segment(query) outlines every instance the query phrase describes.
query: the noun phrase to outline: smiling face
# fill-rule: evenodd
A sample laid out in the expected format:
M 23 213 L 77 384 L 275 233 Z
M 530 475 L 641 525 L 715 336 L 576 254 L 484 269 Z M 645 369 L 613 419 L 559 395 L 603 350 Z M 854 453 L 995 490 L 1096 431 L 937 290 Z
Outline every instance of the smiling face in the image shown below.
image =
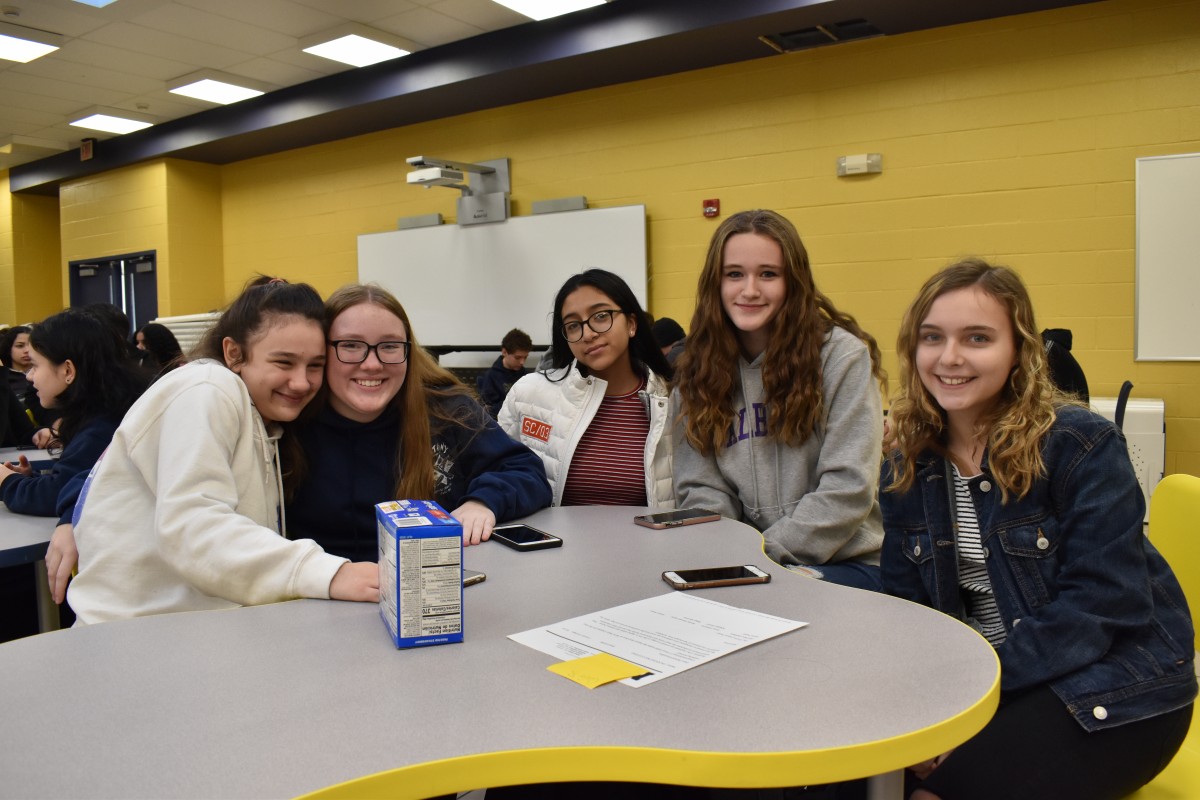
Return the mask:
M 407 372 L 407 361 L 397 364 L 384 364 L 379 361 L 376 351 L 371 350 L 363 362 L 356 364 L 343 363 L 338 359 L 334 349 L 329 347 L 326 372 L 330 393 L 330 406 L 341 416 L 362 423 L 370 422 L 379 417 L 403 387 Z M 383 307 L 372 303 L 360 303 L 345 310 L 332 321 L 329 337 L 331 341 L 358 340 L 373 345 L 383 342 L 408 342 L 408 334 L 402 321 L 395 314 Z
M 295 419 L 321 386 L 325 361 L 325 342 L 320 324 L 313 320 L 294 315 L 276 316 L 269 317 L 264 328 L 251 337 L 244 349 L 227 336 L 223 343 L 226 363 L 245 383 L 253 403 L 265 422 L 287 422 Z
M 20 333 L 14 338 L 11 350 L 9 362 L 12 368 L 24 373 L 32 366 L 31 348 L 29 343 L 30 335 L 27 333 Z
M 786 298 L 786 291 L 782 248 L 773 238 L 755 233 L 741 233 L 729 237 L 724 246 L 720 288 L 723 309 L 738 332 L 738 339 L 744 353 L 752 360 L 766 349 L 773 322 L 778 315 Z
M 26 349 L 29 356 L 29 366 L 26 376 L 35 389 L 40 403 L 44 408 L 56 407 L 58 398 L 65 391 L 75 377 L 75 367 L 69 358 L 61 364 L 56 364 L 30 347 Z
M 606 294 L 593 286 L 582 285 L 565 297 L 561 311 L 560 324 L 587 320 L 598 311 L 612 310 L 612 328 L 599 334 L 588 325 L 582 325 L 582 339 L 568 344 L 575 358 L 593 374 L 611 383 L 619 382 L 633 372 L 629 351 L 630 342 L 636 333 L 636 320 L 619 311 L 619 306 Z
M 915 358 L 916 367 L 922 383 L 936 402 L 947 414 L 952 426 L 961 430 L 970 430 L 981 415 L 994 407 L 1018 359 L 1013 326 L 1006 307 L 976 284 L 945 293 L 934 301 L 919 328 Z

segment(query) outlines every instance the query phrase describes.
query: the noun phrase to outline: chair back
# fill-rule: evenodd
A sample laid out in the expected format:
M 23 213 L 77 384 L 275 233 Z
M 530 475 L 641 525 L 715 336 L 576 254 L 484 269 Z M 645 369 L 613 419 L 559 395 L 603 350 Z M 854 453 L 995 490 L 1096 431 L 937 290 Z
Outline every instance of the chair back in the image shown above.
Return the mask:
M 1164 478 L 1154 489 L 1151 500 L 1149 536 L 1156 549 L 1164 556 L 1183 588 L 1195 625 L 1200 628 L 1200 534 L 1196 527 L 1200 522 L 1200 477 L 1184 474 L 1172 474 Z

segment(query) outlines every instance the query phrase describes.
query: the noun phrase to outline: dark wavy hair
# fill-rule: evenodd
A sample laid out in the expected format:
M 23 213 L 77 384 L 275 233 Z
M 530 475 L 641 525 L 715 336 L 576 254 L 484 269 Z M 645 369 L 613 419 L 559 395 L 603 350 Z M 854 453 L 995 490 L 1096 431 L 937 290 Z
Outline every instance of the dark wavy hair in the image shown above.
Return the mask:
M 0 336 L 0 363 L 7 367 L 12 367 L 12 360 L 11 351 L 17 337 L 21 334 L 30 334 L 32 329 L 28 326 L 14 326 L 5 330 Z
M 169 328 L 158 323 L 148 323 L 140 329 L 146 351 L 150 353 L 163 371 L 168 371 L 180 365 L 183 361 L 182 349 L 178 341 Z
M 647 368 L 668 382 L 674 373 L 653 337 L 651 321 L 627 283 L 619 276 L 603 269 L 593 268 L 569 277 L 555 296 L 551 322 L 551 348 L 539 364 L 539 370 L 547 373 L 567 367 L 575 360 L 562 329 L 562 309 L 567 297 L 580 287 L 589 286 L 607 295 L 622 312 L 636 320 L 636 333 L 630 341 L 628 350 L 634 371 L 646 377 Z M 587 375 L 586 367 L 580 364 L 580 372 Z M 565 371 L 559 379 L 567 377 Z
M 110 327 L 90 312 L 82 309 L 68 309 L 49 317 L 34 328 L 30 335 L 30 345 L 40 358 L 57 367 L 69 361 L 75 369 L 74 378 L 58 396 L 44 403 L 60 420 L 56 435 L 64 446 L 87 424 L 94 419 L 106 417 L 120 419 L 146 388 L 145 378 L 129 357 L 125 343 Z
M 794 225 L 776 211 L 750 210 L 733 215 L 721 224 L 711 239 L 697 289 L 696 309 L 689 330 L 687 345 L 677 363 L 676 384 L 679 390 L 688 440 L 700 453 L 713 454 L 723 446 L 733 421 L 733 393 L 738 376 L 739 340 L 735 327 L 725 311 L 721 296 L 725 245 L 733 235 L 754 233 L 768 238 L 779 244 L 783 256 L 784 302 L 771 324 L 769 343 L 763 357 L 763 391 L 769 410 L 768 429 L 779 442 L 797 447 L 813 433 L 823 413 L 821 349 L 832 326 L 842 327 L 865 343 L 869 351 L 875 376 L 883 388 L 886 379 L 877 342 L 851 315 L 841 312 L 815 285 L 807 252 Z
M 316 290 L 308 284 L 288 282 L 256 275 L 201 339 L 192 352 L 194 358 L 212 358 L 225 364 L 223 340 L 228 337 L 239 346 L 244 358 L 251 340 L 279 317 L 296 316 L 316 322 L 321 328 L 323 334 L 327 334 L 328 326 L 325 321 L 324 304 Z

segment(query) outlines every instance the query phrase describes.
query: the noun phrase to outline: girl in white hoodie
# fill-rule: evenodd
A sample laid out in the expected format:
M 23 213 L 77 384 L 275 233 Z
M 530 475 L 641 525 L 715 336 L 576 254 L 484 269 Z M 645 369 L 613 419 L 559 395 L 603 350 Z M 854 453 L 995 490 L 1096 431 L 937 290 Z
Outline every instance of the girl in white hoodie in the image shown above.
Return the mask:
M 282 511 L 277 449 L 281 423 L 293 420 L 321 386 L 326 355 L 323 302 L 309 285 L 260 281 L 246 289 L 217 322 L 198 349 L 202 358 L 161 377 L 128 412 L 90 478 L 76 512 L 75 528 L 80 570 L 67 595 L 80 624 L 161 613 L 229 608 L 303 597 L 378 601 L 377 566 L 327 555 L 313 540 L 288 541 Z
M 674 479 L 679 508 L 707 508 L 756 527 L 764 535 L 766 554 L 779 563 L 815 577 L 860 588 L 880 589 L 879 555 L 883 534 L 877 492 L 882 433 L 880 352 L 874 340 L 815 287 L 807 254 L 793 224 L 774 211 L 745 211 L 728 218 L 713 235 L 698 286 L 696 309 L 683 355 L 676 364 Z

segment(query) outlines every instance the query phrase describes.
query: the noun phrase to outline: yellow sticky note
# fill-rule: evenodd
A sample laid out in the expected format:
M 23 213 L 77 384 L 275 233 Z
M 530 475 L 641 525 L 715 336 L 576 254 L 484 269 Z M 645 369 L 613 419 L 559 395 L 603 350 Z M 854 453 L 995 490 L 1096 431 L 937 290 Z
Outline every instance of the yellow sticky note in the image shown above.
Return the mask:
M 595 655 L 561 662 L 551 665 L 547 669 L 591 689 L 604 684 L 646 673 L 646 669 L 605 653 L 600 653 Z

